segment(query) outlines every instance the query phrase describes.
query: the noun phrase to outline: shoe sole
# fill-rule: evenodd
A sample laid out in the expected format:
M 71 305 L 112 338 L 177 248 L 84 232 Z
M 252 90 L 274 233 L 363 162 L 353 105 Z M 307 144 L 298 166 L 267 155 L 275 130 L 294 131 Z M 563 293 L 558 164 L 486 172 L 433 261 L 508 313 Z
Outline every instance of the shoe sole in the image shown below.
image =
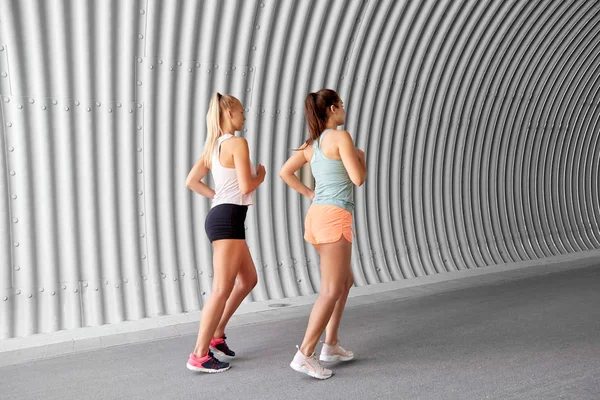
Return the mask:
M 196 367 L 192 365 L 189 363 L 187 363 L 186 366 L 189 370 L 196 372 L 207 373 L 219 373 L 224 372 L 230 369 L 232 367 L 230 366 L 217 370 L 202 368 Z
M 306 374 L 312 377 L 317 379 L 324 380 L 329 378 L 334 374 L 330 375 L 319 375 L 313 371 L 308 370 L 307 368 L 293 361 L 290 363 L 290 367 L 296 371 L 302 373 Z
M 235 356 L 232 356 L 228 355 L 217 349 L 212 347 L 209 348 L 214 352 L 212 353 L 216 353 L 217 355 L 231 358 L 235 358 Z
M 345 356 L 335 355 L 331 355 L 333 356 L 327 355 L 322 355 L 319 357 L 320 361 L 326 362 L 345 361 L 349 361 L 354 359 L 354 356 L 344 357 Z

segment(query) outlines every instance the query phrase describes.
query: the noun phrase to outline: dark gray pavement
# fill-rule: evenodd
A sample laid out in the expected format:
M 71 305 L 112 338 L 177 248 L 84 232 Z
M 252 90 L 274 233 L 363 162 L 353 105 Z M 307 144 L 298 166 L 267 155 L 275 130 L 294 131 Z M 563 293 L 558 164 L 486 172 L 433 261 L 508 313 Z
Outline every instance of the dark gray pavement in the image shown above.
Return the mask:
M 422 295 L 367 304 L 350 305 L 346 311 L 342 328 L 342 344 L 356 353 L 357 359 L 351 363 L 331 365 L 336 374 L 327 381 L 318 381 L 295 372 L 288 365 L 303 334 L 310 308 L 305 306 L 301 314 L 284 320 L 233 327 L 228 331 L 229 345 L 239 353 L 230 371 L 215 375 L 194 374 L 184 367 L 195 340 L 194 335 L 64 356 L 0 368 L 0 399 L 363 399 L 559 399 L 600 400 L 600 264 L 561 272 L 524 277 L 449 291 L 442 285 L 437 293 L 430 290 Z

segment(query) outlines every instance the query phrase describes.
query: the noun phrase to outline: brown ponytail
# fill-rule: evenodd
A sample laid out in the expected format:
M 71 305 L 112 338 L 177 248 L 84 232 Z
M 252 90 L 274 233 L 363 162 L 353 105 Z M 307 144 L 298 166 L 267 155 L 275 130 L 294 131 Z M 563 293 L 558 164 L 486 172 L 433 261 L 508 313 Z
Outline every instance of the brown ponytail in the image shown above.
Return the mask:
M 328 89 L 322 89 L 317 92 L 311 93 L 308 94 L 305 100 L 305 117 L 308 125 L 309 137 L 299 149 L 303 149 L 315 140 L 317 140 L 325 128 L 329 114 L 329 107 L 333 105 L 339 106 L 341 102 L 339 95 L 334 90 Z

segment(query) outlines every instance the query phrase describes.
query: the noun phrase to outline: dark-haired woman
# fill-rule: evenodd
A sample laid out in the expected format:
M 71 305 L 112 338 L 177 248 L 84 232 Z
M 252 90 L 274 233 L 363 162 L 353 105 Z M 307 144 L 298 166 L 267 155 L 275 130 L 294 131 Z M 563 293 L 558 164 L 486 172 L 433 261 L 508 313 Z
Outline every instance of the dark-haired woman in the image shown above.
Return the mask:
M 326 379 L 332 376 L 332 370 L 322 367 L 315 353 L 315 347 L 324 330 L 326 330 L 326 338 L 319 357 L 320 361 L 347 361 L 353 359 L 354 355 L 339 345 L 338 330 L 349 291 L 354 282 L 350 263 L 353 235 L 351 226 L 354 207 L 353 188 L 363 184 L 367 174 L 364 152 L 356 148 L 349 132 L 336 129 L 345 123 L 346 114 L 341 99 L 334 90 L 324 89 L 307 96 L 305 102 L 305 112 L 310 138 L 286 162 L 281 169 L 280 176 L 289 186 L 312 201 L 305 220 L 305 240 L 313 244 L 320 257 L 321 277 L 320 293 L 312 309 L 304 339 L 290 365 L 295 370 L 319 379 Z M 295 173 L 308 161 L 316 183 L 314 192 L 302 183 Z

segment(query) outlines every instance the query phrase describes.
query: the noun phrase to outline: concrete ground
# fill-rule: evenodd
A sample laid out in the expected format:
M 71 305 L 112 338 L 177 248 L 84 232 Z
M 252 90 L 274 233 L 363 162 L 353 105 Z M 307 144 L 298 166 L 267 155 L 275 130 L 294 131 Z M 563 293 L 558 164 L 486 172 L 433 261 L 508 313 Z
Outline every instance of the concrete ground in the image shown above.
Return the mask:
M 460 279 L 459 283 L 445 282 L 433 283 L 424 288 L 403 289 L 349 299 L 341 331 L 342 344 L 356 353 L 356 361 L 340 364 L 329 364 L 336 373 L 330 380 L 318 381 L 293 371 L 289 365 L 306 326 L 310 306 L 299 306 L 267 322 L 235 324 L 227 331 L 229 344 L 238 354 L 230 371 L 214 375 L 191 373 L 184 366 L 196 339 L 192 331 L 175 338 L 115 347 L 0 367 L 0 398 L 4 400 L 23 399 L 312 399 L 565 399 L 600 399 L 600 261 L 592 264 L 579 265 L 507 271 L 482 277 Z

